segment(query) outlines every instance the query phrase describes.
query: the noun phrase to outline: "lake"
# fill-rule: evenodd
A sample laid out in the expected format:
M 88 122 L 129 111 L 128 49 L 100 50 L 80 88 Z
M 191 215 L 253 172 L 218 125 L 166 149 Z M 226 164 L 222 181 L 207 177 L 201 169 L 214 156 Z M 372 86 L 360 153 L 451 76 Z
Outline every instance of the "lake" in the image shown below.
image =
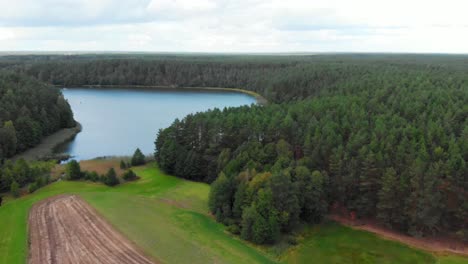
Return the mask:
M 154 143 L 158 130 L 167 127 L 177 118 L 181 119 L 188 114 L 216 108 L 232 107 L 252 104 L 256 102 L 255 98 L 243 93 L 194 90 L 184 90 L 124 89 L 64 88 L 62 92 L 70 104 L 76 120 L 82 124 L 83 129 L 72 141 L 60 147 L 59 151 L 67 153 L 77 160 L 91 159 L 97 157 L 131 155 L 138 146 L 144 154 L 154 154 Z

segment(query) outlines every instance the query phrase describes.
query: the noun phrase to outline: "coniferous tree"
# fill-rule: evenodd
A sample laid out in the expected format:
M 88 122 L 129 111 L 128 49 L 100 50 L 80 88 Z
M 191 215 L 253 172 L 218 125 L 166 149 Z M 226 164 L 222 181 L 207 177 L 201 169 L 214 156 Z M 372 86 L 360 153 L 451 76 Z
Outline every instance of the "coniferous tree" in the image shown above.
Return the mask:
M 125 170 L 127 167 L 126 163 L 122 160 L 120 162 L 120 169 L 121 169 Z
M 131 165 L 133 166 L 137 166 L 145 164 L 145 157 L 139 148 L 137 148 L 134 153 L 131 160 Z
M 110 168 L 106 174 L 105 177 L 105 184 L 112 187 L 119 184 L 119 179 L 118 181 L 116 173 L 114 169 L 115 168 Z
M 385 172 L 382 179 L 382 186 L 378 194 L 378 198 L 379 198 L 377 206 L 377 217 L 381 222 L 386 224 L 387 226 L 391 227 L 398 222 L 398 216 L 400 208 L 400 196 L 398 180 L 396 172 L 393 168 L 388 168 Z

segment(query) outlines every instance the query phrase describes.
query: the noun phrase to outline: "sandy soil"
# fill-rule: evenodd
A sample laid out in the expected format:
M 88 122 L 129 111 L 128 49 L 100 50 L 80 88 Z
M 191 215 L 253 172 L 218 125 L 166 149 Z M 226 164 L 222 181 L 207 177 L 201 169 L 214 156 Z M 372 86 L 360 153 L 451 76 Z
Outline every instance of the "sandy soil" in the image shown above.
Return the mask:
M 29 219 L 29 238 L 30 246 L 28 264 L 60 263 L 93 263 L 112 264 L 116 263 L 143 264 L 155 263 L 139 251 L 136 246 L 110 226 L 105 220 L 98 215 L 96 211 L 92 208 L 83 200 L 75 195 L 60 195 L 42 201 L 34 205 L 30 212 Z
M 412 237 L 402 233 L 380 226 L 370 221 L 358 220 L 352 221 L 345 217 L 337 215 L 330 215 L 328 218 L 355 229 L 363 230 L 374 233 L 386 239 L 393 240 L 417 248 L 438 253 L 453 253 L 461 255 L 468 256 L 468 244 L 453 239 L 440 237 L 428 238 L 420 238 Z

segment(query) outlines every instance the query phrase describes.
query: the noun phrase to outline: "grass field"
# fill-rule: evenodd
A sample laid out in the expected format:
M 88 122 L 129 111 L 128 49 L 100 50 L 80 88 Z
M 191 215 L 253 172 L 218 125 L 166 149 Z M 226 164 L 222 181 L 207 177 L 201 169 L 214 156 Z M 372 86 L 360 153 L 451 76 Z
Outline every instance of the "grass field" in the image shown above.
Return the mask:
M 135 182 L 124 184 L 113 188 L 98 184 L 83 182 L 70 182 L 60 181 L 44 188 L 33 194 L 14 200 L 10 200 L 0 208 L 0 263 L 25 263 L 27 256 L 27 214 L 33 203 L 47 197 L 62 193 L 71 193 L 80 195 L 111 223 L 115 227 L 149 254 L 164 263 L 271 263 L 275 262 L 292 263 L 441 263 L 449 264 L 468 263 L 467 259 L 455 256 L 437 256 L 407 247 L 399 243 L 383 240 L 369 233 L 355 230 L 332 223 L 328 223 L 307 229 L 297 246 L 284 250 L 278 257 L 271 254 L 271 248 L 262 248 L 253 246 L 226 233 L 223 226 L 215 222 L 208 213 L 207 202 L 209 186 L 205 184 L 190 182 L 166 175 L 159 170 L 154 163 L 147 166 L 134 169 L 141 178 Z
M 305 233 L 305 237 L 301 242 L 299 246 L 289 251 L 283 260 L 288 263 L 305 263 L 312 258 L 319 263 L 419 263 L 432 263 L 436 261 L 433 256 L 421 251 L 413 250 L 399 243 L 383 240 L 378 238 L 373 234 L 352 229 L 338 224 L 334 222 L 329 222 L 318 226 L 310 227 Z

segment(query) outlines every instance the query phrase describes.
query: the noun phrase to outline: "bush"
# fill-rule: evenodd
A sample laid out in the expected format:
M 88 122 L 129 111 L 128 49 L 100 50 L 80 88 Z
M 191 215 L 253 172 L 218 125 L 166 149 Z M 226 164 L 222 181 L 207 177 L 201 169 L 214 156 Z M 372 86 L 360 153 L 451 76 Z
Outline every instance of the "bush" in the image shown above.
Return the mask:
M 19 184 L 15 181 L 13 181 L 11 185 L 10 190 L 13 196 L 15 197 L 19 197 L 20 195 L 19 188 Z
M 35 183 L 33 183 L 29 185 L 29 193 L 32 193 L 35 192 L 38 188 L 39 190 L 39 186 Z
M 234 224 L 230 225 L 229 225 L 226 230 L 231 233 L 235 235 L 239 235 L 240 233 L 240 229 L 238 225 Z
M 298 243 L 298 241 L 296 237 L 292 235 L 288 236 L 287 240 L 288 244 L 293 245 L 297 245 Z
M 114 169 L 115 168 L 110 168 L 108 172 L 107 172 L 105 177 L 105 181 L 104 183 L 109 186 L 111 186 L 111 187 L 119 184 L 119 180 L 117 178 L 116 173 Z
M 123 178 L 124 180 L 128 181 L 132 181 L 137 179 L 138 178 L 136 174 L 131 170 L 128 170 L 128 171 L 124 173 Z
M 100 178 L 98 174 L 96 174 L 98 173 L 94 171 L 92 172 L 91 172 L 89 176 L 91 181 L 95 182 L 99 181 Z

